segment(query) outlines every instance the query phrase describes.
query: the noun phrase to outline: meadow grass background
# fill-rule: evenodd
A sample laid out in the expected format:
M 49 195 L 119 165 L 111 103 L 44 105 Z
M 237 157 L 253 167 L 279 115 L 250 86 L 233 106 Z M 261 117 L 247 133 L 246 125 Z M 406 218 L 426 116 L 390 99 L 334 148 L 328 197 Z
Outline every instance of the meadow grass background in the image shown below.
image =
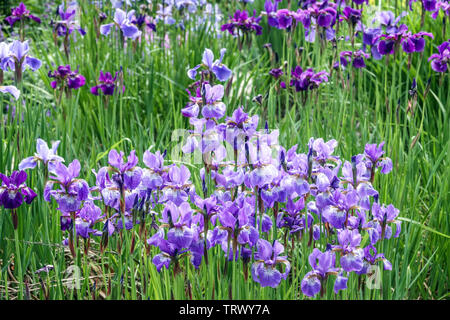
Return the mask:
M 209 26 L 197 25 L 195 17 L 185 22 L 185 29 L 158 24 L 154 40 L 138 43 L 134 52 L 130 39 L 125 50 L 114 36 L 101 36 L 97 39 L 92 20 L 97 13 L 89 1 L 81 0 L 81 25 L 88 33 L 71 41 L 70 58 L 66 59 L 62 46 L 55 46 L 48 17 L 40 26 L 30 23 L 25 36 L 30 40 L 31 54 L 44 62 L 36 74 L 26 70 L 21 88 L 21 96 L 16 105 L 16 118 L 12 119 L 11 101 L 7 95 L 0 96 L 3 111 L 0 134 L 0 171 L 11 173 L 23 158 L 34 154 L 38 136 L 46 141 L 62 140 L 57 153 L 70 162 L 77 157 L 82 165 L 81 177 L 94 185 L 95 177 L 89 169 L 107 165 L 107 153 L 112 148 L 128 151 L 135 149 L 140 158 L 145 150 L 171 150 L 180 142 L 171 140 L 172 131 L 179 128 L 190 129 L 188 120 L 179 113 L 188 101 L 187 86 L 191 83 L 186 71 L 200 62 L 204 48 L 210 48 L 217 56 L 221 48 L 228 48 L 223 62 L 233 71 L 231 90 L 224 99 L 229 116 L 236 107 L 243 105 L 247 113 L 260 115 L 260 128 L 267 119 L 270 129 L 280 129 L 280 143 L 287 148 L 299 143 L 299 151 L 304 152 L 309 138 L 337 139 L 339 145 L 335 153 L 346 159 L 363 152 L 365 144 L 385 141 L 386 155 L 392 158 L 394 169 L 389 175 L 378 176 L 374 183 L 382 201 L 399 208 L 402 225 L 401 237 L 385 243 L 384 252 L 393 265 L 393 270 L 382 272 L 382 290 L 356 290 L 358 279 L 351 274 L 348 290 L 335 295 L 330 280 L 325 299 L 448 299 L 449 259 L 449 194 L 450 109 L 449 74 L 436 74 L 426 60 L 450 34 L 442 35 L 442 15 L 436 21 L 426 14 L 424 27 L 420 29 L 420 9 L 412 12 L 402 20 L 414 33 L 422 30 L 434 33 L 435 40 L 427 40 L 424 54 L 414 54 L 409 71 L 407 54 L 399 53 L 395 60 L 366 61 L 368 67 L 354 73 L 350 70 L 341 72 L 345 85 L 335 71 L 327 82 L 303 103 L 301 96 L 279 88 L 279 84 L 268 73 L 271 68 L 287 64 L 288 70 L 295 65 L 329 71 L 334 52 L 330 43 L 323 50 L 318 43 L 306 43 L 301 25 L 292 34 L 268 27 L 266 19 L 262 19 L 263 35 L 251 37 L 251 45 L 238 50 L 238 41 L 223 32 L 221 36 Z M 73 262 L 67 250 L 61 245 L 62 237 L 56 204 L 43 201 L 43 173 L 38 170 L 29 171 L 28 184 L 39 194 L 32 205 L 19 208 L 18 242 L 14 241 L 14 233 L 9 213 L 3 210 L 0 215 L 0 299 L 32 298 L 41 299 L 97 298 L 128 299 L 232 299 L 305 299 L 299 288 L 301 280 L 310 267 L 299 246 L 291 260 L 293 268 L 289 278 L 276 289 L 262 288 L 250 278 L 244 282 L 242 261 L 228 265 L 229 272 L 224 272 L 223 251 L 216 246 L 211 253 L 210 268 L 203 264 L 197 272 L 187 260 L 185 274 L 175 277 L 165 268 L 159 275 L 151 260 L 157 249 L 153 248 L 147 253 L 142 242 L 138 241 L 133 254 L 120 254 L 112 250 L 101 257 L 98 242 L 92 242 L 89 256 L 79 255 L 77 263 L 82 269 L 81 290 L 69 290 L 63 285 L 64 271 Z M 86 77 L 86 84 L 58 106 L 47 73 L 62 64 L 69 64 Z M 106 109 L 102 98 L 91 95 L 88 88 L 95 85 L 100 70 L 114 72 L 124 69 L 125 94 L 112 96 Z M 370 10 L 407 11 L 407 1 L 376 1 L 365 11 L 365 18 L 370 17 Z M 243 5 L 235 1 L 217 1 L 226 17 Z M 409 91 L 414 77 L 417 82 L 417 102 L 412 113 L 408 111 Z M 40 1 L 24 1 L 33 13 L 41 17 L 45 10 Z M 40 276 L 33 272 L 49 263 L 56 269 Z M 26 284 L 19 285 L 15 274 L 20 262 Z M 269 51 L 263 46 L 270 42 L 279 60 L 271 62 Z M 191 180 L 199 186 L 199 166 L 195 166 Z M 264 1 L 256 0 L 249 8 L 263 11 Z M 338 51 L 351 50 L 348 42 L 338 42 Z M 126 235 L 124 253 L 130 245 L 131 232 Z M 3 34 L 8 40 L 11 29 L 4 24 Z M 263 97 L 261 106 L 252 99 L 259 94 Z M 5 79 L 12 83 L 12 74 L 5 73 Z M 6 5 L 1 18 L 10 13 Z M 18 244 L 21 257 L 14 256 Z M 109 20 L 114 11 L 107 9 Z M 18 1 L 9 1 L 10 5 L 16 6 Z

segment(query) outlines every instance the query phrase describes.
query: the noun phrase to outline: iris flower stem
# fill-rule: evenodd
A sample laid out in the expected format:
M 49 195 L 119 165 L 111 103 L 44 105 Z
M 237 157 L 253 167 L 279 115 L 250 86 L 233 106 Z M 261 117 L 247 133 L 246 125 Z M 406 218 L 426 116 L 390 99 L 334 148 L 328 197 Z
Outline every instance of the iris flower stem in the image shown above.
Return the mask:
M 21 300 L 23 299 L 23 277 L 22 268 L 21 255 L 19 243 L 19 237 L 17 227 L 15 230 L 14 228 L 15 246 L 16 256 L 15 267 L 17 264 L 18 280 L 19 284 L 18 299 Z

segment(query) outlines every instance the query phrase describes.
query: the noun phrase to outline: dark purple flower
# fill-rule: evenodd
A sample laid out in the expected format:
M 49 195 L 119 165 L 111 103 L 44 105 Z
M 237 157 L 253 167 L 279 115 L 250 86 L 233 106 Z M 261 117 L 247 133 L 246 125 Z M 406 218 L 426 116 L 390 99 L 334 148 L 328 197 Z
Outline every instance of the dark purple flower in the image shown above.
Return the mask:
M 99 84 L 95 86 L 90 89 L 91 93 L 95 95 L 99 95 L 99 88 L 103 93 L 105 95 L 113 95 L 115 90 L 115 89 L 120 87 L 120 84 L 118 80 L 117 81 L 118 76 L 118 72 L 117 71 L 113 79 L 111 73 L 107 72 L 100 71 L 100 75 L 98 80 Z M 125 86 L 123 86 L 121 90 L 123 94 L 125 90 Z
M 350 25 L 355 26 L 361 19 L 362 10 L 354 9 L 350 7 L 345 7 L 341 15 L 340 16 L 340 21 L 344 21 L 343 20 L 347 21 Z
M 357 69 L 366 67 L 365 61 L 364 58 L 366 58 L 366 59 L 370 57 L 370 55 L 361 50 L 359 50 L 355 52 L 348 51 L 344 51 L 340 53 L 340 59 L 341 65 L 345 68 L 351 62 L 352 62 L 352 66 Z
M 429 11 L 434 12 L 437 8 L 437 0 L 422 0 L 423 8 L 427 11 Z
M 34 20 L 35 22 L 39 23 L 41 22 L 40 18 L 30 14 L 30 11 L 28 10 L 23 2 L 21 2 L 18 7 L 14 8 L 11 9 L 11 16 L 6 17 L 5 20 L 12 26 L 18 21 L 28 19 Z
M 293 15 L 295 14 L 287 9 L 281 9 L 276 12 L 275 17 L 277 20 L 277 27 L 280 29 L 286 29 L 290 27 L 291 27 L 293 20 Z
M 0 174 L 0 180 L 2 180 L 2 184 L 0 186 L 0 205 L 4 206 L 5 209 L 15 209 L 21 206 L 24 200 L 29 205 L 37 195 L 32 189 L 26 186 L 25 182 L 27 178 L 27 175 L 25 171 L 14 171 L 9 177 L 1 173 Z
M 71 89 L 78 89 L 85 84 L 85 77 L 79 74 L 77 70 L 72 71 L 70 65 L 60 66 L 54 72 L 50 71 L 47 75 L 51 78 L 55 78 L 55 80 L 51 82 L 52 89 L 58 89 L 62 90 L 66 88 Z
M 439 54 L 434 54 L 429 57 L 428 61 L 431 61 L 431 66 L 434 71 L 439 72 L 446 72 L 448 69 L 448 65 L 450 61 L 450 40 L 444 42 L 440 45 L 438 47 Z
M 334 25 L 336 21 L 337 13 L 336 8 L 336 4 L 333 2 L 324 1 L 323 3 L 315 3 L 311 5 L 308 9 L 310 16 L 315 18 L 317 25 L 324 28 L 328 28 Z
M 262 18 L 262 16 L 256 17 L 256 9 L 253 15 L 249 17 L 248 12 L 244 10 L 242 11 L 236 9 L 234 16 L 229 19 L 228 23 L 221 26 L 221 31 L 228 31 L 232 35 L 236 35 L 238 30 L 243 31 L 241 32 L 247 33 L 253 31 L 258 35 L 262 34 L 262 27 L 258 24 Z
M 425 45 L 425 41 L 424 36 L 426 36 L 430 37 L 434 40 L 434 36 L 430 33 L 426 32 L 420 32 L 416 34 L 412 34 L 409 32 L 403 36 L 401 44 L 402 44 L 402 48 L 404 52 L 408 53 L 417 52 L 422 52 L 424 49 Z
M 275 78 L 276 79 L 277 79 L 283 75 L 283 72 L 281 68 L 274 68 L 269 71 L 269 74 Z
M 319 87 L 320 84 L 328 81 L 329 74 L 325 71 L 321 71 L 316 74 L 312 68 L 310 68 L 303 70 L 300 66 L 296 66 L 291 72 L 291 77 L 290 86 L 295 88 L 296 92 L 303 91 L 312 90 Z
M 353 0 L 351 1 L 357 5 L 360 5 L 364 3 L 368 4 L 369 2 L 369 0 Z

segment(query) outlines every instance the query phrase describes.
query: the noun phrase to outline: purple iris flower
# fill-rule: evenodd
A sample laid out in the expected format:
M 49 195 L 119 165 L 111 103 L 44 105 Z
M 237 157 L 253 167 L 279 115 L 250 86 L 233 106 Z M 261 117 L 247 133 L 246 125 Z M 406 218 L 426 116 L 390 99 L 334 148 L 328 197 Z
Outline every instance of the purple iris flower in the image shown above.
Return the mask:
M 359 50 L 355 52 L 348 51 L 344 51 L 340 53 L 340 59 L 341 65 L 345 68 L 351 62 L 352 62 L 352 66 L 357 69 L 366 67 L 365 61 L 364 58 L 366 59 L 370 57 L 370 55 L 361 50 Z
M 11 214 L 13 226 L 16 231 L 18 224 L 18 218 L 17 214 L 16 209 L 21 206 L 24 200 L 29 205 L 37 195 L 31 188 L 27 187 L 26 183 L 27 175 L 25 171 L 14 171 L 9 177 L 1 173 L 0 174 L 0 179 L 2 182 L 0 185 L 0 206 L 2 206 L 6 209 L 11 209 Z
M 173 6 L 171 5 L 165 5 L 157 4 L 158 10 L 157 8 L 156 15 L 156 21 L 164 21 L 164 24 L 171 25 L 175 24 L 177 22 L 176 21 L 173 17 L 172 10 Z
M 208 84 L 205 84 L 204 87 L 205 104 L 202 109 L 202 113 L 203 117 L 208 118 L 214 118 L 218 119 L 222 118 L 225 114 L 226 110 L 226 106 L 223 102 L 219 101 L 223 98 L 224 92 L 224 87 L 220 84 L 212 87 Z
M 152 260 L 153 263 L 156 267 L 159 273 L 163 267 L 169 268 L 170 264 L 172 263 L 176 265 L 176 262 L 180 255 L 184 254 L 188 250 L 181 250 L 181 251 L 176 248 L 174 244 L 171 243 L 167 240 L 161 239 L 158 245 L 159 249 L 163 252 L 154 256 Z
M 334 246 L 334 250 L 338 250 L 341 251 L 342 257 L 341 255 L 340 263 L 343 269 L 348 272 L 355 271 L 359 271 L 363 266 L 363 256 L 364 258 L 363 250 L 359 246 L 361 242 L 361 236 L 357 229 L 352 230 L 344 229 L 338 233 L 338 237 L 339 245 Z
M 278 23 L 277 26 L 279 29 L 285 29 L 290 28 L 294 20 L 293 17 L 293 12 L 292 12 L 287 9 L 281 9 L 277 11 L 275 16 L 277 20 Z
M 424 36 L 426 36 L 430 37 L 434 40 L 434 36 L 430 33 L 426 32 L 424 32 L 423 31 L 415 34 L 413 34 L 410 32 L 404 35 L 401 43 L 403 51 L 407 53 L 418 52 L 422 52 L 424 49 L 425 45 L 425 41 Z
M 44 192 L 44 196 L 45 200 L 50 201 L 50 197 L 54 197 L 59 206 L 58 210 L 59 210 L 63 213 L 71 213 L 79 210 L 82 202 L 88 199 L 89 193 L 89 187 L 86 181 L 82 179 L 78 179 L 81 167 L 79 161 L 76 159 L 67 167 L 60 162 L 54 162 L 56 163 L 49 162 L 49 172 L 55 176 L 50 176 L 50 179 L 47 183 Z M 59 185 L 59 190 L 53 190 L 53 185 Z
M 98 236 L 102 234 L 100 231 L 93 229 L 94 225 L 99 222 L 103 219 L 105 215 L 102 215 L 102 210 L 91 201 L 86 201 L 83 206 L 83 207 L 78 214 L 77 218 L 75 219 L 76 231 L 78 235 L 84 238 L 89 238 L 91 234 Z
M 124 37 L 133 39 L 133 40 L 141 36 L 142 32 L 131 22 L 136 11 L 132 10 L 127 13 L 121 9 L 117 8 L 115 12 L 114 19 L 114 23 L 106 24 L 100 26 L 100 33 L 104 35 L 108 35 L 111 31 L 112 27 L 115 26 L 121 30 Z
M 199 239 L 195 239 L 195 231 L 191 228 L 192 212 L 189 203 L 185 202 L 181 203 L 178 207 L 175 203 L 168 201 L 162 213 L 162 221 L 164 226 L 168 226 L 170 228 L 167 234 L 167 239 L 165 239 L 164 231 L 161 227 L 152 237 L 147 240 L 147 244 L 159 247 L 162 253 L 157 255 L 152 259 L 159 273 L 163 266 L 169 268 L 170 263 L 174 263 L 177 269 L 179 257 L 188 252 L 191 247 L 191 245 L 194 241 L 193 256 L 193 264 L 198 267 L 199 263 L 196 253 L 200 255 L 203 254 L 203 250 L 199 251 L 197 247 Z
M 95 86 L 90 89 L 91 93 L 95 95 L 99 95 L 99 88 L 103 93 L 105 95 L 113 95 L 116 87 L 119 88 L 121 84 L 117 82 L 118 75 L 118 71 L 113 78 L 111 74 L 112 73 L 100 71 L 100 75 L 98 79 L 99 83 L 99 84 Z M 125 85 L 122 88 L 122 93 L 124 93 L 125 89 Z
M 284 246 L 276 240 L 272 244 L 263 239 L 259 239 L 256 245 L 258 250 L 255 254 L 255 258 L 256 262 L 252 265 L 252 276 L 255 281 L 261 284 L 261 287 L 265 287 L 269 286 L 275 288 L 279 285 L 282 279 L 286 279 L 290 269 L 290 264 L 287 260 L 287 256 L 279 256 L 284 250 Z M 285 268 L 284 272 L 281 272 L 275 267 L 279 264 L 284 264 Z
M 365 28 L 361 22 L 357 26 L 356 31 L 361 31 L 363 34 L 363 45 L 365 46 L 369 46 L 371 47 L 371 51 L 372 57 L 376 60 L 380 60 L 383 56 L 379 53 L 378 48 L 379 37 L 382 33 L 382 29 L 380 28 Z
M 174 203 L 172 201 L 168 201 L 165 205 L 164 209 L 162 213 L 162 222 L 167 224 L 171 227 L 167 233 L 167 241 L 171 243 L 176 249 L 180 250 L 184 248 L 189 248 L 192 242 L 194 237 L 194 233 L 191 228 L 192 210 L 188 202 L 183 202 L 178 206 Z
M 4 93 L 8 93 L 12 95 L 16 100 L 19 98 L 20 94 L 20 90 L 19 90 L 14 86 L 11 85 L 5 86 L 0 85 L 0 92 Z
M 409 28 L 405 25 L 401 25 L 398 32 L 389 34 L 383 34 L 376 37 L 374 41 L 379 40 L 378 43 L 377 48 L 378 52 L 382 55 L 391 55 L 395 53 L 395 49 L 399 46 L 398 45 L 401 41 L 403 36 Z
M 41 22 L 40 18 L 30 14 L 30 11 L 28 10 L 23 2 L 21 2 L 18 7 L 14 8 L 11 9 L 11 16 L 6 17 L 5 20 L 12 26 L 18 21 L 28 19 L 34 20 L 35 22 L 39 23 Z
M 434 12 L 437 8 L 437 0 L 422 0 L 423 8 L 427 11 Z
M 59 85 L 60 91 L 66 88 L 71 89 L 77 89 L 81 87 L 85 84 L 85 77 L 79 74 L 77 70 L 72 71 L 70 65 L 65 66 L 60 66 L 54 71 L 50 71 L 47 75 L 51 78 L 55 78 L 55 80 L 51 82 L 52 89 L 57 89 Z
M 276 17 L 276 13 L 279 1 L 275 0 L 276 1 L 266 0 L 265 3 L 265 10 L 268 18 L 268 22 L 269 26 L 276 27 L 278 27 L 278 21 Z
M 364 3 L 368 4 L 369 2 L 369 0 L 352 0 L 353 3 L 357 5 L 362 5 Z
M 447 71 L 448 69 L 448 65 L 450 61 L 450 38 L 449 40 L 444 42 L 440 45 L 438 47 L 439 54 L 433 54 L 429 57 L 428 61 L 431 61 L 431 66 L 434 71 L 443 73 Z
M 440 10 L 442 10 L 444 15 L 446 16 L 450 16 L 450 2 L 447 0 L 442 0 L 436 3 L 436 11 L 433 12 L 431 16 L 434 19 L 436 19 L 439 14 Z
M 133 15 L 131 18 L 130 22 L 138 27 L 138 29 L 142 30 L 143 27 L 146 26 L 155 32 L 156 32 L 156 26 L 152 21 L 151 23 L 151 18 L 147 16 L 144 14 L 140 14 L 136 16 Z
M 57 149 L 60 143 L 59 140 L 52 143 L 52 147 L 49 149 L 47 144 L 43 139 L 38 138 L 36 144 L 36 153 L 32 156 L 26 158 L 21 161 L 19 165 L 19 170 L 34 169 L 39 161 L 43 163 L 47 167 L 50 162 L 64 162 L 64 159 L 56 154 Z
M 403 11 L 398 17 L 395 17 L 394 13 L 390 11 L 383 11 L 378 13 L 372 21 L 372 23 L 378 22 L 381 26 L 385 27 L 386 33 L 389 34 L 397 33 L 399 31 L 399 27 L 397 26 L 399 22 L 403 17 L 407 15 L 407 11 Z
M 228 31 L 232 35 L 237 35 L 237 30 L 243 31 L 241 32 L 246 33 L 253 31 L 255 31 L 256 35 L 262 35 L 262 27 L 258 24 L 262 18 L 262 16 L 256 17 L 256 10 L 254 10 L 254 15 L 249 17 L 249 13 L 245 10 L 241 11 L 236 9 L 234 16 L 229 19 L 228 23 L 221 26 L 221 31 Z
M 143 154 L 143 162 L 148 168 L 143 169 L 142 180 L 142 185 L 150 189 L 155 189 L 160 188 L 163 184 L 164 180 L 163 175 L 164 177 L 164 158 L 160 151 L 156 151 L 154 154 L 147 150 Z
M 346 20 L 351 26 L 354 26 L 361 20 L 362 10 L 354 9 L 350 7 L 345 7 L 341 15 L 340 16 L 340 21 Z
M 112 177 L 113 180 L 118 182 L 119 185 L 123 185 L 127 190 L 133 190 L 137 188 L 141 182 L 142 174 L 142 169 L 137 166 L 138 160 L 135 150 L 132 150 L 129 155 L 126 163 L 123 159 L 124 157 L 124 153 L 122 150 L 119 154 L 114 148 L 109 153 L 108 158 L 108 162 L 114 173 Z
M 335 8 L 336 4 L 332 2 L 325 1 L 319 4 L 314 4 L 310 6 L 308 10 L 311 16 L 315 18 L 317 25 L 324 28 L 328 28 L 334 25 L 336 21 L 337 12 Z
M 220 59 L 214 61 L 214 55 L 211 50 L 206 48 L 203 54 L 202 64 L 200 64 L 189 70 L 187 74 L 190 79 L 195 80 L 197 74 L 197 70 L 202 66 L 207 69 L 208 73 L 213 73 L 219 81 L 226 81 L 231 75 L 231 70 L 226 66 L 222 62 L 224 56 L 227 50 L 224 48 L 220 50 Z
M 23 42 L 16 40 L 8 46 L 9 52 L 7 56 L 2 59 L 0 63 L 0 68 L 3 70 L 7 70 L 9 69 L 15 71 L 15 78 L 18 83 L 22 80 L 22 73 L 27 67 L 34 71 L 35 71 L 41 67 L 42 63 L 39 59 L 32 57 L 28 54 L 29 50 L 29 46 L 28 41 Z
M 31 188 L 27 187 L 26 183 L 27 175 L 25 171 L 13 171 L 12 176 L 7 176 L 1 173 L 0 174 L 0 178 L 2 181 L 0 188 L 0 204 L 6 209 L 15 209 L 21 206 L 24 200 L 29 205 L 37 195 Z
M 274 68 L 269 71 L 269 74 L 275 78 L 276 79 L 280 78 L 284 73 L 283 72 L 281 68 Z
M 383 263 L 384 270 L 392 270 L 392 265 L 390 261 L 386 259 L 384 254 L 382 253 L 377 253 L 377 248 L 372 245 L 370 245 L 364 248 L 364 264 L 362 269 L 356 272 L 357 275 L 365 274 L 369 271 L 368 269 L 371 265 L 375 265 L 378 261 L 382 261 Z
M 366 144 L 365 149 L 365 154 L 367 158 L 371 161 L 372 165 L 371 167 L 373 168 L 377 167 L 381 167 L 381 173 L 386 174 L 387 174 L 391 171 L 393 167 L 391 158 L 385 157 L 381 157 L 384 155 L 385 151 L 382 150 L 384 145 L 384 141 L 377 146 L 376 144 Z
M 202 85 L 201 81 L 196 81 L 193 86 L 195 89 L 195 95 L 191 95 L 191 93 L 187 88 L 186 91 L 188 92 L 190 101 L 186 106 L 186 107 L 181 110 L 182 115 L 186 117 L 192 117 L 196 118 L 199 114 L 200 106 L 203 102 L 202 93 Z M 206 80 L 203 84 L 204 85 L 208 83 Z
M 349 209 L 355 209 L 358 203 L 359 198 L 357 193 L 355 190 L 348 192 L 344 194 L 339 190 L 335 190 L 332 195 L 328 199 L 329 205 L 323 209 L 323 216 L 326 220 L 332 226 L 337 229 L 343 229 L 348 221 Z
M 231 242 L 230 247 L 226 241 L 222 242 L 222 247 L 227 253 L 228 258 L 231 260 L 234 255 L 238 256 L 238 245 L 244 246 L 243 245 L 248 244 L 252 247 L 256 244 L 259 238 L 258 230 L 250 223 L 252 219 L 254 223 L 254 218 L 251 216 L 255 207 L 245 201 L 245 197 L 241 194 L 236 200 L 225 203 L 218 215 L 221 226 L 216 228 L 222 229 L 228 231 L 228 238 Z
M 177 206 L 184 202 L 188 200 L 188 194 L 186 191 L 190 189 L 192 182 L 191 184 L 190 178 L 191 174 L 187 167 L 183 165 L 179 167 L 173 165 L 169 167 L 166 183 L 163 188 L 163 195 L 160 201 L 170 201 L 174 202 Z
M 318 162 L 322 164 L 329 160 L 335 160 L 334 156 L 332 155 L 335 149 L 338 145 L 337 141 L 334 139 L 332 139 L 326 142 L 321 138 L 317 138 L 319 139 L 311 139 L 310 141 L 313 159 Z
M 394 238 L 398 238 L 401 231 L 401 221 L 397 220 L 396 219 L 399 214 L 399 210 L 391 204 L 386 207 L 385 205 L 381 206 L 378 203 L 374 202 L 372 206 L 372 212 L 374 219 L 378 222 L 381 227 L 382 232 L 381 233 L 381 238 L 390 238 L 391 228 L 388 224 L 393 223 L 396 225 L 396 233 L 394 234 Z
M 306 228 L 306 222 L 309 229 L 313 223 L 313 218 L 309 213 L 307 222 L 305 218 L 300 212 L 305 208 L 305 202 L 303 197 L 296 201 L 288 197 L 285 210 L 277 217 L 277 228 L 287 228 L 291 234 L 298 233 Z
M 301 289 L 304 294 L 310 297 L 314 297 L 319 292 L 323 292 L 327 279 L 329 275 L 337 275 L 339 270 L 339 269 L 335 267 L 335 256 L 334 252 L 330 251 L 321 252 L 318 248 L 314 248 L 313 252 L 309 255 L 308 260 L 312 270 L 306 274 L 301 283 Z M 346 282 L 342 281 L 342 279 L 338 279 L 340 280 L 338 284 L 335 283 L 335 291 L 342 289 L 346 286 Z
M 318 88 L 321 83 L 328 82 L 328 78 L 329 74 L 325 71 L 322 71 L 315 73 L 313 69 L 311 68 L 304 70 L 299 66 L 296 66 L 291 72 L 291 77 L 290 86 L 295 88 L 296 92 L 303 91 L 312 90 Z
M 86 34 L 85 30 L 79 26 L 77 19 L 76 21 L 77 5 L 69 5 L 66 11 L 65 7 L 63 2 L 58 8 L 58 12 L 60 19 L 53 23 L 54 27 L 54 31 L 58 36 L 62 36 L 67 37 L 75 30 L 82 36 Z
M 104 204 L 109 207 L 113 208 L 118 211 L 122 211 L 124 208 L 124 214 L 134 207 L 138 193 L 134 192 L 134 190 L 128 189 L 124 184 L 124 177 L 125 173 L 118 172 L 118 168 L 108 167 L 102 167 L 96 174 L 96 190 L 100 191 Z M 124 204 L 121 200 L 122 194 L 125 199 Z M 132 180 L 127 178 L 127 181 Z M 135 181 L 133 185 L 137 183 Z

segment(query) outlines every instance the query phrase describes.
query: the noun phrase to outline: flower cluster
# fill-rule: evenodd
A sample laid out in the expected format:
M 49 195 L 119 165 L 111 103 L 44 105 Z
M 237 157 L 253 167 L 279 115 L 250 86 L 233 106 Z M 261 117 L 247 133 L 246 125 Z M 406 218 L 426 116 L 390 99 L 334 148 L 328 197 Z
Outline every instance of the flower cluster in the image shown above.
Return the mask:
M 232 35 L 237 35 L 239 31 L 245 34 L 255 31 L 256 35 L 262 35 L 262 27 L 258 24 L 262 18 L 262 16 L 256 17 L 256 10 L 254 11 L 253 16 L 249 16 L 248 12 L 245 10 L 241 11 L 236 9 L 234 16 L 229 19 L 228 23 L 222 25 L 221 30 L 224 31 L 228 31 Z

